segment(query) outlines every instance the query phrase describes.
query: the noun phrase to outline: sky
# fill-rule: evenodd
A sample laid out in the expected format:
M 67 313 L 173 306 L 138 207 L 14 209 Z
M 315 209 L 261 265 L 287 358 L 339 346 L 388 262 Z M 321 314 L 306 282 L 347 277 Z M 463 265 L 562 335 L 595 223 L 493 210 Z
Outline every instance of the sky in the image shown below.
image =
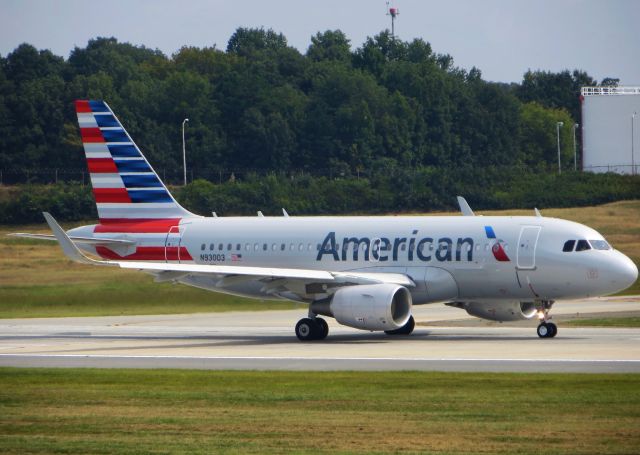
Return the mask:
M 483 79 L 500 82 L 520 82 L 527 69 L 558 72 L 567 69 L 582 69 L 598 80 L 608 77 L 618 77 L 621 85 L 640 86 L 640 0 L 398 0 L 390 3 L 401 11 L 396 20 L 396 35 L 406 42 L 418 37 L 430 42 L 435 52 L 451 54 L 456 65 L 467 70 L 474 66 L 482 70 Z M 290 44 L 303 52 L 309 47 L 311 36 L 320 31 L 340 29 L 347 35 L 354 50 L 368 38 L 391 26 L 385 0 L 235 0 L 231 1 L 211 0 L 169 1 L 165 0 L 0 0 L 0 54 L 4 57 L 24 41 L 67 58 L 74 47 L 85 47 L 90 38 L 114 36 L 120 41 L 162 50 L 168 57 L 185 45 L 201 47 L 215 46 L 222 50 L 237 27 L 264 27 L 283 33 Z

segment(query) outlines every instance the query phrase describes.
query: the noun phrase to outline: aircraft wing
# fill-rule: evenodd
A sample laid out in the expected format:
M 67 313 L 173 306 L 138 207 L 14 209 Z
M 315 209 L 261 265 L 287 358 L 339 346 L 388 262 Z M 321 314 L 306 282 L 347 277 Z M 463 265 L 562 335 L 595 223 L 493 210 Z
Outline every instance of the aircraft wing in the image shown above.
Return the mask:
M 294 280 L 301 284 L 311 284 L 334 283 L 339 285 L 352 284 L 369 284 L 388 283 L 414 287 L 415 283 L 406 274 L 384 273 L 343 272 L 307 269 L 299 269 L 264 267 L 253 267 L 199 264 L 188 264 L 138 261 L 104 261 L 90 258 L 80 251 L 72 240 L 49 213 L 45 212 L 43 214 L 52 231 L 55 238 L 60 244 L 66 256 L 76 262 L 95 265 L 112 266 L 149 272 L 154 274 L 162 281 L 174 280 L 187 275 L 204 275 L 215 276 L 222 280 L 232 277 L 243 277 L 255 279 L 277 279 Z

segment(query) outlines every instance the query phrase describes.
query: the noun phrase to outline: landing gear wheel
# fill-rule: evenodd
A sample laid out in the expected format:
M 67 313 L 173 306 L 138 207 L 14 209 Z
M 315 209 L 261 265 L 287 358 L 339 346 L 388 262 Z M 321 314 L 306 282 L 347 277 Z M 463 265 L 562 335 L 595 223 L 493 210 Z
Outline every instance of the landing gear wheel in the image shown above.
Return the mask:
M 537 328 L 537 333 L 540 338 L 547 338 L 550 332 L 548 326 L 545 322 L 542 322 Z
M 405 325 L 399 328 L 394 330 L 386 331 L 384 332 L 388 335 L 410 335 L 413 331 L 415 327 L 415 321 L 413 316 L 410 316 L 409 320 L 405 324 Z
M 557 327 L 554 323 L 548 322 L 542 322 L 537 328 L 537 333 L 539 337 L 544 338 L 552 338 L 556 336 L 558 331 Z
M 320 318 L 315 318 L 314 322 L 315 322 L 316 325 L 318 330 L 316 339 L 320 340 L 324 340 L 328 335 L 329 331 L 329 328 L 327 323 L 324 319 Z
M 309 318 L 303 318 L 296 323 L 295 331 L 297 338 L 301 341 L 309 341 L 317 339 L 317 335 L 320 330 L 318 326 L 315 321 Z

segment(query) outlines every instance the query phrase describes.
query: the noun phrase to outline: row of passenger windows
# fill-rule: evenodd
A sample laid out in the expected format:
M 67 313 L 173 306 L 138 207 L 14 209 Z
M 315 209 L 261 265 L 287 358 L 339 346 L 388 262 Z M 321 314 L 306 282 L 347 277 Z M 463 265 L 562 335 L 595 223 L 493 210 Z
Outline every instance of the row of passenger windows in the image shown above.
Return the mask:
M 566 241 L 563 247 L 563 252 L 569 252 L 576 251 L 576 252 L 589 250 L 593 248 L 597 250 L 607 250 L 611 249 L 610 245 L 606 241 L 602 240 L 586 240 L 582 239 L 580 240 L 570 240 Z
M 221 243 L 215 244 L 211 242 L 208 246 L 209 251 L 219 250 L 218 251 L 242 251 L 242 244 L 238 243 L 234 244 L 230 243 L 225 244 Z M 255 244 L 247 243 L 244 246 L 245 251 L 261 251 L 259 250 L 268 251 L 270 246 L 266 243 L 253 243 Z M 312 251 L 313 247 L 311 243 L 306 244 L 302 243 L 296 244 L 291 242 L 288 247 L 289 251 Z M 271 251 L 283 251 L 287 250 L 287 244 L 283 243 L 279 244 L 271 243 Z M 373 250 L 378 251 L 392 251 L 392 245 L 388 244 L 380 246 L 374 243 Z M 425 243 L 420 246 L 420 252 L 433 251 L 436 249 L 433 243 Z M 416 250 L 416 246 L 410 247 L 406 243 L 402 243 L 399 247 L 399 251 Z M 449 244 L 439 244 L 440 251 L 445 251 L 449 248 Z M 354 244 L 350 242 L 343 244 L 344 251 L 348 250 L 350 245 L 352 249 Z M 465 243 L 461 248 L 464 252 L 469 250 L 469 245 Z M 201 248 L 202 251 L 207 250 L 207 244 L 202 243 Z M 483 246 L 485 251 L 489 250 L 490 245 L 488 243 Z M 315 248 L 318 252 L 321 248 L 321 244 L 317 243 Z M 479 252 L 481 245 L 476 243 L 475 250 Z M 504 249 L 508 251 L 508 244 L 503 244 Z M 339 242 L 336 246 L 336 250 L 340 250 Z M 362 247 L 363 244 L 358 244 Z
M 244 249 L 248 251 L 252 250 L 257 251 L 261 250 L 266 251 L 270 248 L 267 243 L 260 244 L 258 243 L 251 244 L 246 242 Z M 241 251 L 243 246 L 239 243 L 233 244 L 229 242 L 226 246 L 226 251 Z M 301 251 L 307 250 L 310 251 L 314 248 L 311 243 L 306 244 L 302 243 L 298 243 L 297 249 Z M 273 251 L 277 251 L 279 247 L 280 251 L 284 251 L 288 248 L 285 243 L 279 244 L 274 243 L 270 246 Z M 219 243 L 217 246 L 217 250 L 221 251 L 225 251 L 225 244 Z M 209 251 L 215 251 L 216 245 L 212 242 L 209 246 Z M 289 250 L 292 251 L 296 250 L 296 245 L 292 242 L 289 246 Z M 207 245 L 202 243 L 201 248 L 202 252 L 207 249 Z M 320 250 L 320 244 L 316 244 L 316 249 Z

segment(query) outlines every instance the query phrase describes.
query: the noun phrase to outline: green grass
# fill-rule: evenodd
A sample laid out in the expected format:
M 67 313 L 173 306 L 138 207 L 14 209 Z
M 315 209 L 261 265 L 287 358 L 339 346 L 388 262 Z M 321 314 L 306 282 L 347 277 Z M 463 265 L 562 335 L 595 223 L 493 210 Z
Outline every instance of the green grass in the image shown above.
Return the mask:
M 609 327 L 632 328 L 636 328 L 640 327 L 640 317 L 613 317 L 611 318 L 578 319 L 574 320 L 566 321 L 565 325 L 583 327 Z
M 122 281 L 91 284 L 81 284 L 29 286 L 12 286 L 0 288 L 0 318 L 49 317 L 164 314 L 233 311 L 251 311 L 301 308 L 292 302 L 253 300 L 201 290 L 185 286 L 154 282 L 149 276 L 145 281 Z
M 166 370 L 7 369 L 0 369 L 0 453 L 274 453 L 408 453 L 635 454 L 640 453 L 640 375 L 514 374 L 488 374 L 393 372 L 376 373 L 364 372 L 221 372 Z

